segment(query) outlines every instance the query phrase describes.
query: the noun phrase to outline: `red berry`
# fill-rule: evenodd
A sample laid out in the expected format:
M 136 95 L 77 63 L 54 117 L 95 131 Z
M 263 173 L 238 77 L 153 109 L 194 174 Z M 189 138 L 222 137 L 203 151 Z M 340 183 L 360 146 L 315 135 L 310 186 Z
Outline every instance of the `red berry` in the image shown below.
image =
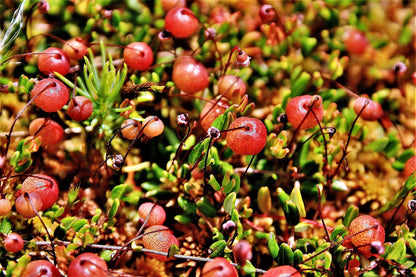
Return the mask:
M 187 38 L 197 31 L 199 26 L 199 21 L 194 13 L 189 9 L 181 7 L 176 7 L 169 10 L 165 17 L 165 29 L 171 33 L 174 37 L 179 38 Z
M 381 118 L 383 114 L 383 112 L 382 108 L 380 104 L 369 99 L 364 97 L 360 97 L 355 100 L 354 106 L 354 110 L 357 115 L 358 115 L 364 105 L 366 105 L 363 111 L 361 112 L 360 117 L 364 119 L 364 120 L 373 121 L 377 120 Z
M 350 239 L 352 243 L 357 249 L 357 251 L 365 255 L 367 258 L 373 255 L 371 251 L 371 243 L 377 241 L 381 242 L 382 245 L 385 240 L 385 231 L 382 225 L 377 220 L 372 217 L 368 215 L 361 215 L 351 221 L 348 232 L 349 236 L 353 235 Z M 374 225 L 377 226 L 360 233 L 359 232 Z
M 414 156 L 407 160 L 407 161 L 404 168 L 403 175 L 405 179 L 409 178 L 416 170 L 416 156 Z
M 62 276 L 58 270 L 53 264 L 46 260 L 36 260 L 27 264 L 23 271 L 21 275 L 21 277 L 35 277 L 33 276 L 40 277 L 60 277 Z
M 254 155 L 258 153 L 265 147 L 267 138 L 267 131 L 265 125 L 259 119 L 250 117 L 240 117 L 233 121 L 229 127 L 230 131 L 227 132 L 226 140 L 229 147 L 236 153 L 242 155 Z
M 54 179 L 46 175 L 40 174 L 35 174 L 35 175 L 28 177 L 23 181 L 21 189 L 22 193 L 31 193 L 35 192 L 39 195 L 42 201 L 42 206 L 41 210 L 45 210 L 50 208 L 58 199 L 59 191 L 58 185 Z
M 263 273 L 263 277 L 300 277 L 302 276 L 296 269 L 292 267 L 287 265 L 282 265 L 284 266 L 279 266 L 268 270 L 264 275 Z
M 75 258 L 70 264 L 68 268 L 67 277 L 96 277 L 107 276 L 108 267 L 105 261 L 97 255 L 93 253 L 82 253 Z
M 165 12 L 167 12 L 173 8 L 178 7 L 182 8 L 186 6 L 186 1 L 184 0 L 162 0 L 161 3 L 162 3 L 162 7 Z
M 69 95 L 68 88 L 60 81 L 54 78 L 47 78 L 38 82 L 34 87 L 31 92 L 31 98 L 37 97 L 33 101 L 34 104 L 46 112 L 55 112 L 59 110 L 67 103 L 69 99 Z
M 293 128 L 301 130 L 312 128 L 318 124 L 318 121 L 321 122 L 323 118 L 322 96 L 316 95 L 312 96 L 308 95 L 298 96 L 291 99 L 288 103 L 286 108 L 286 112 L 288 120 Z M 304 121 L 304 119 L 308 111 L 311 107 L 312 104 L 312 109 L 317 118 L 317 120 L 311 111 L 309 113 Z
M 132 69 L 144 71 L 144 70 L 148 69 L 153 62 L 153 52 L 149 45 L 143 42 L 133 42 L 128 45 L 124 50 L 123 57 L 124 55 L 124 60 L 128 67 Z
M 416 87 L 416 70 L 414 73 L 413 71 L 412 78 L 413 83 Z
M 222 96 L 232 101 L 233 95 L 237 96 L 237 99 L 239 99 L 246 93 L 247 87 L 245 83 L 241 78 L 234 75 L 225 75 L 221 77 L 220 77 L 218 81 L 218 93 Z
M 4 246 L 7 251 L 11 252 L 16 253 L 22 250 L 24 245 L 23 239 L 22 238 L 19 234 L 15 233 L 9 233 L 4 240 Z
M 233 254 L 236 262 L 242 266 L 244 266 L 245 265 L 247 260 L 249 260 L 250 261 L 252 257 L 252 248 L 250 243 L 244 240 L 240 240 L 233 248 Z
M 63 45 L 62 49 L 70 59 L 75 60 L 79 60 L 83 58 L 87 53 L 88 52 L 88 48 L 86 44 L 81 38 L 77 37 L 78 38 L 73 38 L 69 40 Z
M 5 198 L 4 199 L 0 199 L 0 216 L 6 215 L 11 211 L 12 207 L 12 205 L 9 199 Z
M 23 194 L 18 197 L 17 198 L 15 202 L 15 207 L 17 212 L 23 216 L 23 217 L 30 218 L 34 217 L 36 214 L 32 207 L 30 203 L 31 202 L 36 210 L 36 211 L 40 211 L 42 208 L 42 200 L 40 196 L 36 193 L 30 193 L 26 194 Z
M 63 75 L 65 75 L 69 72 L 70 66 L 69 60 L 65 52 L 58 48 L 54 47 L 50 47 L 43 51 L 41 55 L 39 55 L 38 62 L 38 67 L 41 72 L 47 75 L 57 72 Z
M 350 53 L 360 55 L 364 53 L 369 44 L 369 43 L 365 35 L 361 32 L 357 30 L 350 30 L 345 34 L 344 41 L 346 50 Z
M 154 116 L 147 116 L 142 123 L 143 132 L 148 138 L 152 138 L 158 136 L 163 133 L 164 129 L 164 124 L 158 117 Z
M 203 90 L 208 87 L 209 83 L 209 79 L 208 72 L 204 65 L 200 63 L 193 58 L 189 56 L 185 56 L 183 57 L 179 57 L 173 66 L 172 79 L 177 87 L 181 90 L 187 93 L 195 93 Z
M 56 122 L 52 120 L 43 118 L 37 118 L 30 123 L 29 128 L 29 134 L 33 136 L 34 135 L 40 137 L 43 145 L 51 145 L 55 144 L 59 142 L 63 139 L 64 131 L 62 127 Z
M 93 105 L 91 101 L 91 100 L 86 97 L 82 96 L 76 96 L 71 99 L 71 100 L 68 105 L 67 112 L 70 118 L 76 121 L 83 121 L 88 119 L 92 113 L 93 111 Z
M 175 244 L 179 247 L 179 243 L 175 236 L 173 235 L 171 230 L 167 227 L 162 225 L 153 225 L 145 230 L 143 238 L 142 237 L 144 248 L 152 250 L 164 252 L 168 252 L 171 245 Z M 162 255 L 151 253 L 146 252 L 145 254 L 150 257 L 152 257 L 160 261 L 167 261 L 175 258 L 174 257 L 168 258 Z
M 212 260 L 213 261 L 206 262 L 202 270 L 202 277 L 238 277 L 238 272 L 234 266 L 227 260 L 226 259 L 221 257 L 217 257 Z
M 161 225 L 163 224 L 166 218 L 166 214 L 164 208 L 159 205 L 154 205 L 154 203 L 147 202 L 140 205 L 138 212 L 140 217 L 140 221 L 144 222 L 148 216 L 153 206 L 155 206 L 154 207 L 152 211 L 146 224 L 146 226 Z
M 224 113 L 229 107 L 229 105 L 227 101 L 222 100 L 216 101 L 218 100 L 211 100 L 205 104 L 201 112 L 200 117 L 200 123 L 202 128 L 206 131 L 210 128 L 212 124 L 218 116 L 224 114 Z
M 134 119 L 128 119 L 124 121 L 121 126 L 121 132 L 124 138 L 131 140 L 135 139 L 139 134 L 141 130 L 142 126 L 142 125 L 138 120 Z

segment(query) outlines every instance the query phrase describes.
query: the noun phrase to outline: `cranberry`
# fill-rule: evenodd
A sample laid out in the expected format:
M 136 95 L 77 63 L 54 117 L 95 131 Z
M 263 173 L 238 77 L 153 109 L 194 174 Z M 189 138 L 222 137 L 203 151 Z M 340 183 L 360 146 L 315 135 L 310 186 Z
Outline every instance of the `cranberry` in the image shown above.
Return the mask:
M 163 10 L 166 12 L 167 12 L 173 8 L 178 7 L 182 8 L 186 6 L 186 1 L 184 0 L 161 0 Z
M 179 247 L 179 243 L 175 236 L 173 235 L 171 230 L 167 227 L 162 225 L 153 225 L 145 230 L 143 238 L 143 246 L 147 249 L 164 252 L 168 252 L 171 245 L 175 244 Z M 160 261 L 167 261 L 173 259 L 173 257 L 167 259 L 167 256 L 151 253 L 146 252 L 146 256 L 152 257 Z
M 317 125 L 321 120 L 322 122 L 323 116 L 322 97 L 318 95 L 311 96 L 309 95 L 305 95 L 292 98 L 288 103 L 286 109 L 287 118 L 291 125 L 295 128 L 302 130 L 311 128 Z M 312 109 L 318 119 L 316 119 L 312 112 L 307 113 L 309 109 Z
M 377 120 L 381 118 L 383 114 L 383 112 L 382 108 L 380 104 L 369 99 L 364 97 L 360 97 L 355 100 L 354 106 L 354 110 L 357 116 L 360 112 L 362 108 L 363 110 L 360 115 L 360 117 L 364 119 L 364 120 L 373 121 Z M 366 105 L 364 109 L 363 108 L 364 105 Z
M 140 205 L 138 211 L 140 218 L 140 220 L 144 222 L 148 216 L 150 216 L 145 226 L 161 225 L 163 224 L 166 218 L 166 214 L 164 208 L 159 205 L 156 204 L 155 207 L 153 203 L 148 202 Z M 152 209 L 151 215 L 150 213 L 150 215 L 149 214 Z
M 240 240 L 233 248 L 233 254 L 235 259 L 237 263 L 243 266 L 245 265 L 247 260 L 251 260 L 252 256 L 252 248 L 250 243 L 244 240 Z
M 22 193 L 31 193 L 35 192 L 39 195 L 42 201 L 42 206 L 41 210 L 45 210 L 50 208 L 58 199 L 59 191 L 58 185 L 54 179 L 46 175 L 40 174 L 35 174 L 35 175 L 28 177 L 23 181 L 21 189 Z
M 233 96 L 234 95 L 238 97 L 237 99 L 239 99 L 246 93 L 247 87 L 244 81 L 240 78 L 234 75 L 223 75 L 218 81 L 218 93 L 222 96 L 230 100 L 232 100 Z
M 86 97 L 82 96 L 76 96 L 71 99 L 71 100 L 68 105 L 67 112 L 70 118 L 76 121 L 83 121 L 88 119 L 92 113 L 93 111 L 93 105 L 91 101 L 91 100 Z
M 125 49 L 123 54 L 125 62 L 129 68 L 143 71 L 148 69 L 153 62 L 153 52 L 149 45 L 143 42 L 133 42 L 128 45 Z
M 164 124 L 158 117 L 154 116 L 147 116 L 143 122 L 142 121 L 143 131 L 144 135 L 148 137 L 148 138 L 152 138 L 158 136 L 163 133 L 164 129 Z
M 124 121 L 121 126 L 121 132 L 124 138 L 131 140 L 135 139 L 139 134 L 141 130 L 142 126 L 140 122 L 138 120 L 134 119 L 128 119 Z
M 29 134 L 33 136 L 34 135 L 40 137 L 43 145 L 51 145 L 55 144 L 59 142 L 63 139 L 64 131 L 62 127 L 56 122 L 49 119 L 41 118 L 37 118 L 30 123 L 29 128 Z
M 11 211 L 12 207 L 12 205 L 9 199 L 5 198 L 4 199 L 0 199 L 0 216 L 6 215 Z
M 107 276 L 108 267 L 105 261 L 97 255 L 93 253 L 82 253 L 75 258 L 70 264 L 68 268 L 67 277 L 96 277 Z
M 222 100 L 216 101 L 218 100 L 211 100 L 205 104 L 201 112 L 200 117 L 200 123 L 202 128 L 206 131 L 210 128 L 212 124 L 218 116 L 224 114 L 224 113 L 229 107 L 229 105 L 227 101 Z
M 254 155 L 258 153 L 265 147 L 267 139 L 267 131 L 265 125 L 259 119 L 250 117 L 240 117 L 232 122 L 227 133 L 226 140 L 229 147 L 236 153 L 242 155 Z
M 40 211 L 43 205 L 41 197 L 36 193 L 30 193 L 26 194 L 23 194 L 16 198 L 15 203 L 15 207 L 17 212 L 26 218 L 30 218 L 35 217 L 36 213 L 33 209 L 31 204 L 29 203 L 31 202 L 36 210 L 36 211 Z
M 4 240 L 4 246 L 7 251 L 11 252 L 16 253 L 22 250 L 24 245 L 23 239 L 22 238 L 19 234 L 15 233 L 9 233 Z
M 82 39 L 83 38 L 76 37 L 78 38 L 73 38 L 69 40 L 64 44 L 62 49 L 70 59 L 75 60 L 79 60 L 83 58 L 87 53 L 88 52 L 88 48 L 86 44 Z
M 54 78 L 47 78 L 38 82 L 34 87 L 31 92 L 31 98 L 37 97 L 33 101 L 34 104 L 46 112 L 52 113 L 57 111 L 61 109 L 67 103 L 69 99 L 69 95 L 68 88 L 60 81 Z
M 208 72 L 204 65 L 200 63 L 193 58 L 189 56 L 182 56 L 184 57 L 179 57 L 173 66 L 172 79 L 177 87 L 181 90 L 187 93 L 195 93 L 203 90 L 208 87 L 209 83 L 209 79 Z
M 361 215 L 351 221 L 348 232 L 348 235 L 351 236 L 350 240 L 353 245 L 357 248 L 357 251 L 361 253 L 367 257 L 371 257 L 373 254 L 371 251 L 371 243 L 375 241 L 379 241 L 383 244 L 385 240 L 385 231 L 382 225 L 377 220 L 372 217 L 368 215 Z M 363 232 L 360 232 L 367 228 L 369 229 Z M 374 225 L 374 228 L 368 228 Z
M 206 262 L 202 270 L 202 277 L 238 277 L 238 273 L 236 269 L 229 261 L 224 258 L 220 257 L 218 257 L 212 260 L 213 261 Z
M 263 277 L 300 277 L 302 276 L 296 269 L 292 267 L 287 265 L 282 265 L 284 266 L 279 266 L 268 270 L 264 275 L 263 273 Z
M 67 56 L 64 51 L 58 48 L 54 47 L 50 47 L 43 51 L 41 55 L 39 55 L 38 62 L 38 67 L 41 72 L 47 75 L 57 72 L 63 75 L 65 75 L 69 72 L 70 66 L 69 60 Z
M 404 178 L 406 179 L 416 171 L 416 156 L 414 156 L 407 160 L 407 163 L 406 161 L 404 169 L 403 174 Z
M 21 277 L 27 277 L 31 276 L 42 277 L 62 277 L 62 276 L 58 270 L 53 264 L 46 260 L 36 260 L 27 264 L 23 271 L 21 275 Z
M 199 20 L 191 10 L 186 8 L 180 7 L 176 7 L 169 10 L 165 17 L 165 29 L 171 33 L 174 37 L 179 38 L 188 38 L 198 30 L 199 24 Z
M 348 52 L 352 54 L 362 55 L 365 51 L 369 44 L 369 43 L 367 39 L 363 33 L 357 30 L 351 30 L 346 33 L 346 34 L 344 38 L 345 47 Z

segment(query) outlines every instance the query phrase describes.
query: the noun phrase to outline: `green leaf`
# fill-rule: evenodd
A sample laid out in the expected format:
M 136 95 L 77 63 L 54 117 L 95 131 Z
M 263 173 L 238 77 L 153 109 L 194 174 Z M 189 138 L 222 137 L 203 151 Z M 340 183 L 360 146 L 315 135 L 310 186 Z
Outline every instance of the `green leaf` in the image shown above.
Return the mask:
M 302 37 L 301 40 L 302 51 L 302 55 L 305 57 L 309 56 L 313 49 L 316 45 L 317 43 L 317 39 L 313 37 Z
M 300 221 L 300 217 L 299 212 L 295 204 L 296 203 L 294 203 L 290 201 L 286 201 L 284 210 L 288 211 L 284 213 L 288 224 L 293 226 L 297 225 Z
M 269 213 L 272 207 L 272 203 L 270 191 L 268 187 L 267 186 L 263 186 L 258 190 L 257 201 L 259 209 L 262 213 Z
M 294 258 L 294 265 L 297 265 L 303 262 L 303 254 L 301 250 L 297 249 L 296 249 L 293 254 Z
M 343 225 L 347 227 L 348 228 L 352 220 L 358 216 L 359 214 L 359 208 L 353 205 L 351 206 L 349 206 L 345 214 L 345 216 L 343 220 Z
M 277 256 L 279 251 L 279 247 L 276 240 L 275 236 L 273 232 L 270 232 L 267 240 L 267 244 L 268 246 L 269 252 L 273 259 L 275 259 Z
M 256 269 L 249 260 L 246 260 L 246 262 L 244 266 L 243 267 L 243 271 L 245 275 L 248 275 L 255 276 L 256 270 Z
M 335 239 L 344 237 L 342 236 L 346 234 L 347 234 L 348 230 L 347 227 L 346 227 L 342 225 L 339 225 L 335 227 L 331 233 L 330 236 L 331 241 L 335 241 Z
M 53 233 L 54 238 L 61 240 L 64 240 L 66 237 L 66 233 L 67 235 L 66 229 L 59 225 L 55 228 L 54 233 L 54 235 Z
M 100 257 L 105 261 L 107 262 L 111 261 L 111 260 L 113 256 L 113 251 L 109 250 L 105 250 L 100 253 Z
M 178 205 L 183 209 L 186 214 L 196 214 L 197 206 L 194 202 L 185 198 L 181 196 L 179 196 L 177 200 L 178 201 Z
M 221 240 L 214 242 L 210 247 L 207 253 L 210 253 L 210 257 L 212 258 L 219 257 L 223 256 L 225 248 L 226 248 L 227 244 L 225 240 Z
M 389 138 L 387 137 L 382 137 L 370 143 L 368 146 L 369 149 L 375 152 L 380 152 L 384 150 L 387 145 L 389 141 Z
M 393 199 L 389 200 L 380 210 L 379 212 L 380 214 L 390 210 L 397 207 L 401 202 L 403 198 L 405 198 L 416 186 L 416 174 L 412 174 L 406 181 L 404 186 L 394 195 Z
M 302 72 L 298 78 L 291 84 L 291 96 L 293 97 L 297 96 L 302 95 L 308 84 L 311 78 L 311 76 L 310 74 L 306 72 Z
M 393 260 L 400 263 L 406 260 L 406 243 L 404 239 L 405 238 L 400 238 L 399 240 L 395 242 L 392 246 L 387 248 L 386 250 L 385 259 L 389 260 Z
M 224 202 L 224 208 L 225 212 L 231 215 L 233 210 L 235 209 L 236 194 L 237 193 L 233 192 L 229 194 L 228 194 L 225 199 Z
M 121 199 L 121 198 L 124 194 L 127 188 L 127 185 L 121 184 L 114 187 L 111 192 L 111 199 Z
M 185 214 L 180 214 L 182 215 L 177 215 L 173 218 L 177 221 L 182 224 L 186 224 L 185 225 L 192 222 L 193 221 L 192 217 L 189 216 Z
M 76 220 L 76 218 L 74 217 L 66 217 L 61 220 L 61 222 L 62 226 L 67 230 L 69 230 L 72 226 Z
M 208 182 L 212 187 L 215 191 L 219 191 L 221 188 L 220 184 L 218 182 L 213 174 L 210 174 L 209 180 Z
M 197 208 L 206 216 L 212 218 L 216 216 L 216 209 L 206 197 L 202 197 L 197 203 Z
M 294 255 L 292 250 L 288 244 L 284 243 L 283 242 L 280 246 L 278 253 L 277 260 L 278 264 L 281 265 L 292 265 L 294 262 Z
M 72 226 L 73 229 L 77 232 L 81 230 L 84 226 L 88 224 L 88 220 L 86 219 L 80 219 L 75 222 L 74 223 Z
M 6 218 L 5 218 L 1 221 L 0 228 L 0 233 L 7 234 L 11 232 L 12 230 L 10 221 Z
M 304 204 L 300 190 L 299 186 L 295 186 L 292 191 L 290 196 L 290 200 L 295 204 L 300 216 L 303 217 L 307 216 L 306 215 L 306 212 Z
M 108 216 L 111 220 L 112 217 L 113 219 L 116 214 L 120 205 L 120 200 L 118 199 L 114 199 L 114 201 L 111 207 L 108 212 Z
M 170 258 L 177 254 L 179 254 L 179 248 L 176 244 L 172 244 L 169 248 L 167 257 Z

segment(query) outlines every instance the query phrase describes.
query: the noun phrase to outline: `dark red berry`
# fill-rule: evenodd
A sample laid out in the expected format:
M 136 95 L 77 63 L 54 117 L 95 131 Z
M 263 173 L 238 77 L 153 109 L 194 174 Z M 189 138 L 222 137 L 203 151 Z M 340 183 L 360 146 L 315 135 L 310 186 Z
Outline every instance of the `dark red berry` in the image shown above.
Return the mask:
M 41 210 L 45 210 L 50 208 L 57 201 L 59 193 L 59 189 L 57 184 L 54 179 L 46 175 L 40 174 L 35 174 L 35 175 L 28 177 L 23 181 L 21 189 L 22 193 L 31 193 L 35 192 L 39 195 L 42 201 L 42 206 Z
M 259 13 L 259 15 L 263 22 L 268 22 L 274 19 L 276 12 L 272 5 L 266 4 L 265 4 L 261 6 Z
M 162 225 L 153 225 L 145 230 L 143 238 L 142 237 L 144 248 L 152 250 L 164 252 L 168 253 L 169 249 L 171 245 L 175 244 L 179 247 L 179 243 L 175 236 L 173 235 L 171 230 L 167 227 Z M 154 258 L 160 261 L 167 261 L 175 258 L 173 257 L 167 259 L 167 256 L 151 253 L 146 252 L 147 256 Z
M 208 72 L 204 65 L 200 63 L 193 58 L 189 56 L 182 56 L 184 57 L 179 57 L 173 66 L 172 79 L 177 87 L 181 90 L 187 93 L 195 93 L 203 90 L 208 87 L 209 83 L 209 79 Z
M 43 51 L 41 55 L 39 55 L 38 62 L 38 67 L 41 72 L 47 75 L 57 72 L 63 75 L 65 75 L 69 72 L 70 66 L 69 60 L 67 56 L 64 51 L 58 48 L 54 47 L 50 47 Z
M 50 262 L 46 260 L 36 260 L 27 264 L 24 269 L 21 275 L 21 277 L 35 277 L 33 276 L 40 277 L 60 277 L 62 276 L 56 267 Z
M 149 216 L 146 226 L 161 225 L 165 222 L 166 217 L 166 213 L 164 209 L 159 205 L 149 202 L 140 205 L 138 212 L 140 217 L 140 221 L 144 222 L 147 218 Z M 150 211 L 151 211 L 150 217 L 149 215 Z
M 206 262 L 202 270 L 202 277 L 239 277 L 238 272 L 234 266 L 227 260 L 226 259 L 221 257 L 217 257 L 212 260 L 213 261 Z
M 236 153 L 242 155 L 254 155 L 258 153 L 265 147 L 267 139 L 267 131 L 265 126 L 262 121 L 256 118 L 248 117 L 240 117 L 233 121 L 229 127 L 230 130 L 227 133 L 226 140 L 229 147 Z
M 70 118 L 76 121 L 83 121 L 88 119 L 92 113 L 93 111 L 93 105 L 91 101 L 91 100 L 86 97 L 82 96 L 74 96 L 76 97 L 72 98 L 68 105 L 67 112 Z
M 148 69 L 153 62 L 153 52 L 149 45 L 143 42 L 133 42 L 128 45 L 124 50 L 123 54 L 124 60 L 128 67 L 132 69 L 139 70 L 143 71 Z
M 46 112 L 52 113 L 57 111 L 61 109 L 67 103 L 69 99 L 69 95 L 68 88 L 60 81 L 54 78 L 47 78 L 38 82 L 34 87 L 31 92 L 31 98 L 37 97 L 33 101 L 34 104 Z
M 252 249 L 251 245 L 248 241 L 242 240 L 241 239 L 233 248 L 233 254 L 236 262 L 242 266 L 244 266 L 245 265 L 247 260 L 249 260 L 250 261 L 252 257 Z
M 363 110 L 360 115 L 360 117 L 364 119 L 364 120 L 373 121 L 377 120 L 381 118 L 383 114 L 383 112 L 382 108 L 380 104 L 367 98 L 363 97 L 360 97 L 355 100 L 354 106 L 354 110 L 357 116 L 360 112 L 362 108 Z M 364 105 L 366 107 L 363 109 Z
M 193 12 L 189 9 L 181 7 L 176 7 L 169 10 L 165 17 L 165 29 L 171 33 L 174 37 L 179 38 L 188 38 L 198 30 L 199 26 L 199 21 Z
M 5 236 L 7 237 L 4 240 L 4 246 L 7 251 L 11 252 L 16 253 L 22 250 L 24 245 L 23 239 L 22 238 L 19 234 L 15 233 L 11 233 Z
M 311 128 L 317 125 L 319 120 L 321 123 L 323 117 L 322 97 L 318 95 L 305 95 L 292 98 L 288 103 L 286 108 L 286 112 L 287 118 L 292 127 L 296 129 L 302 130 Z M 316 116 L 314 116 L 312 112 L 307 113 L 309 109 L 313 110 Z M 306 119 L 303 118 L 307 115 Z
M 52 120 L 43 118 L 37 118 L 31 122 L 29 126 L 29 134 L 33 136 L 34 135 L 41 138 L 42 145 L 52 145 L 62 141 L 64 133 L 63 128 L 56 122 Z
M 75 258 L 70 264 L 68 268 L 67 277 L 96 277 L 107 276 L 108 267 L 105 261 L 97 255 L 93 253 L 82 253 Z

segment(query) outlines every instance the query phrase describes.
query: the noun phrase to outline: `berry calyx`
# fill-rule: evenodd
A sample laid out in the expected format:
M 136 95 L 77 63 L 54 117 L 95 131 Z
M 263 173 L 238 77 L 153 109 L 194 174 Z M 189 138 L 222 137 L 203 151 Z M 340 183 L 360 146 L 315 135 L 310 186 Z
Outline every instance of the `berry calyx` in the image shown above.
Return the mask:
M 22 272 L 21 277 L 27 277 L 31 276 L 42 277 L 60 277 L 62 276 L 57 268 L 50 262 L 46 260 L 36 260 L 27 264 Z
M 177 239 L 173 234 L 171 230 L 167 227 L 162 225 L 153 225 L 145 230 L 142 240 L 143 240 L 143 244 L 146 249 L 156 250 L 154 251 L 168 252 L 171 245 L 175 244 L 179 247 L 179 243 Z M 169 258 L 163 255 L 151 253 L 146 252 L 145 254 L 150 257 L 154 258 L 160 261 L 166 261 L 174 259 L 174 257 Z
M 128 67 L 132 69 L 139 70 L 143 71 L 148 69 L 153 62 L 154 58 L 153 57 L 153 52 L 149 45 L 143 42 L 133 42 L 128 45 L 124 50 L 123 54 L 124 60 Z
M 56 122 L 52 120 L 44 118 L 37 118 L 31 122 L 29 126 L 29 135 L 40 137 L 43 145 L 52 145 L 58 143 L 63 140 L 64 131 L 62 127 Z
M 50 47 L 45 50 L 39 55 L 38 62 L 38 69 L 43 73 L 47 75 L 57 72 L 61 74 L 61 75 L 65 75 L 69 72 L 70 66 L 69 60 L 67 56 L 64 51 L 58 48 L 54 47 Z
M 39 195 L 42 201 L 42 206 L 41 210 L 45 210 L 50 208 L 57 201 L 59 193 L 59 189 L 56 181 L 52 178 L 46 175 L 40 174 L 36 174 L 27 178 L 22 182 L 21 192 L 26 193 L 31 193 L 35 192 Z
M 202 128 L 206 131 L 210 128 L 212 124 L 218 116 L 224 114 L 224 113 L 229 107 L 229 105 L 227 101 L 221 100 L 211 100 L 205 104 L 201 112 L 200 117 L 200 123 Z
M 15 233 L 11 233 L 5 236 L 7 237 L 4 240 L 4 246 L 7 251 L 11 252 L 16 253 L 22 250 L 24 245 L 23 239 L 22 238 L 19 234 Z
M 234 99 L 233 98 L 233 97 L 239 99 L 246 93 L 247 87 L 245 83 L 241 78 L 234 75 L 225 75 L 221 77 L 220 77 L 218 81 L 218 93 L 222 96 L 230 100 Z
M 31 92 L 31 98 L 37 97 L 33 101 L 33 103 L 44 111 L 50 113 L 55 112 L 59 110 L 67 103 L 69 99 L 69 95 L 68 88 L 60 81 L 54 78 L 47 78 L 38 82 L 34 87 Z
M 265 147 L 267 139 L 267 131 L 265 126 L 262 121 L 256 118 L 248 117 L 240 117 L 233 121 L 229 127 L 226 138 L 227 143 L 233 152 L 242 155 L 253 155 L 257 154 Z
M 355 100 L 354 106 L 354 110 L 357 115 L 360 114 L 360 117 L 364 119 L 364 120 L 373 121 L 377 120 L 381 118 L 383 114 L 383 112 L 382 108 L 380 104 L 367 98 L 363 97 L 360 97 Z M 361 109 L 363 111 L 360 113 Z
M 97 255 L 93 253 L 82 253 L 75 258 L 70 264 L 68 268 L 67 277 L 92 277 L 107 276 L 108 268 L 106 262 L 102 258 Z
M 206 262 L 202 270 L 202 277 L 238 277 L 238 272 L 234 266 L 227 260 L 226 259 L 221 257 L 217 257 L 212 260 L 213 261 Z
M 152 203 L 148 202 L 140 205 L 138 211 L 140 218 L 140 222 L 144 222 L 148 216 L 149 218 L 146 223 L 146 226 L 161 225 L 165 222 L 166 217 L 166 213 L 164 209 L 159 205 Z M 150 217 L 149 215 L 150 212 Z
M 350 238 L 352 244 L 356 247 L 357 251 L 361 253 L 368 258 L 372 256 L 371 245 L 373 242 L 378 241 L 383 244 L 385 240 L 385 231 L 383 227 L 379 221 L 368 215 L 361 215 L 351 221 L 348 232 L 348 235 L 353 237 Z
M 173 66 L 172 79 L 177 87 L 184 92 L 189 93 L 195 93 L 203 90 L 208 87 L 209 83 L 209 79 L 208 72 L 204 65 L 200 63 L 193 58 L 189 56 L 184 56 L 177 59 Z
M 292 127 L 296 129 L 303 130 L 311 128 L 315 126 L 322 121 L 323 117 L 322 97 L 318 95 L 305 95 L 301 96 L 298 96 L 291 99 L 289 101 L 286 108 L 286 112 L 287 118 Z M 315 118 L 314 113 L 316 116 Z
M 165 29 L 171 33 L 174 37 L 179 38 L 188 38 L 198 30 L 199 25 L 199 21 L 195 14 L 191 10 L 187 8 L 180 7 L 176 7 L 169 10 L 165 17 Z
M 88 119 L 92 113 L 93 111 L 93 105 L 91 101 L 91 100 L 86 97 L 82 96 L 76 96 L 72 98 L 68 104 L 67 113 L 70 118 L 76 121 L 83 121 Z
M 284 266 L 279 266 L 268 270 L 264 275 L 263 273 L 263 277 L 300 277 L 302 276 L 296 269 L 292 267 L 287 265 L 282 265 Z
M 128 119 L 124 121 L 121 126 L 121 132 L 123 137 L 129 140 L 132 140 L 136 138 L 139 134 L 141 130 L 142 126 L 142 125 L 138 120 L 134 119 Z
M 36 193 L 25 193 L 16 198 L 15 203 L 15 207 L 17 212 L 21 215 L 26 218 L 31 218 L 35 216 L 36 214 L 35 209 L 37 211 L 39 211 L 42 209 L 42 205 L 43 205 L 41 197 Z M 33 208 L 32 207 L 31 203 L 32 203 L 35 210 Z
M 82 38 L 76 37 L 78 38 L 73 38 L 69 40 L 63 45 L 62 49 L 70 59 L 75 60 L 79 60 L 83 58 L 87 53 L 88 52 L 88 48 L 85 42 Z
M 156 116 L 147 116 L 142 123 L 143 129 L 142 131 L 144 135 L 148 137 L 148 138 L 152 138 L 158 136 L 163 133 L 164 129 L 164 123 Z

